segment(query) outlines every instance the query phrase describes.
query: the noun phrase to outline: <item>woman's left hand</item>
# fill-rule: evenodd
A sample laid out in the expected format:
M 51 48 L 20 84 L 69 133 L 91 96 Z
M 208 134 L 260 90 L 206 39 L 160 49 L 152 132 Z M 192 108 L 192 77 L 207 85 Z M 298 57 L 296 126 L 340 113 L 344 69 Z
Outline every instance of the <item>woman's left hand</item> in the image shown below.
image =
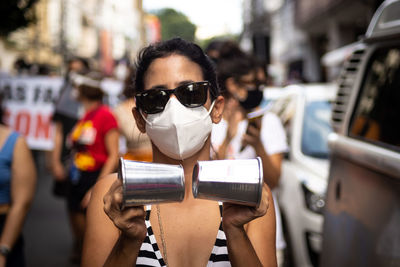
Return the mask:
M 250 145 L 251 146 L 255 149 L 258 147 L 263 145 L 261 139 L 261 118 L 253 119 L 253 123 L 249 123 L 248 127 L 245 134 L 243 135 L 242 140 L 242 146 Z
M 223 225 L 224 231 L 232 227 L 238 228 L 242 228 L 246 224 L 253 220 L 266 214 L 269 206 L 269 199 L 270 197 L 268 192 L 265 187 L 266 187 L 265 183 L 262 194 L 262 198 L 260 204 L 258 208 L 235 204 L 225 202 L 223 205 Z

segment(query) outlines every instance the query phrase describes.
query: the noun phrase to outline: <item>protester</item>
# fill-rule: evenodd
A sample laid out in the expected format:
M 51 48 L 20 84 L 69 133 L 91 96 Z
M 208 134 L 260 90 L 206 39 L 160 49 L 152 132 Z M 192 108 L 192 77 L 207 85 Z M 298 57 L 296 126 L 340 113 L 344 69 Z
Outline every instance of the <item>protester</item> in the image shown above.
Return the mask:
M 283 155 L 287 150 L 286 135 L 283 127 L 278 117 L 274 114 L 270 112 L 261 112 L 259 117 L 252 120 L 248 120 L 247 116 L 250 112 L 261 111 L 263 104 L 263 93 L 261 90 L 261 84 L 257 77 L 257 65 L 252 57 L 241 51 L 239 47 L 230 41 L 226 46 L 221 46 L 217 66 L 218 78 L 221 89 L 226 99 L 226 106 L 221 123 L 214 125 L 212 132 L 212 144 L 218 159 L 250 159 L 259 156 L 262 160 L 264 181 L 273 191 L 275 206 L 277 234 L 276 245 L 279 265 L 281 265 L 283 258 L 283 250 L 286 246 L 283 235 L 280 214 L 274 191 L 279 185 L 280 174 Z
M 138 128 L 149 135 L 153 149 L 153 163 L 182 164 L 185 175 L 185 197 L 182 202 L 145 206 L 126 207 L 122 210 L 122 184 L 115 174 L 100 180 L 95 186 L 87 213 L 88 225 L 85 237 L 82 266 L 186 266 L 276 266 L 275 245 L 275 222 L 273 202 L 268 188 L 265 184 L 262 200 L 259 208 L 254 208 L 226 203 L 222 205 L 215 201 L 195 199 L 192 194 L 192 171 L 197 160 L 210 160 L 210 135 L 213 123 L 218 123 L 222 115 L 224 99 L 220 96 L 213 64 L 197 45 L 177 38 L 145 47 L 138 57 L 135 84 L 135 91 L 137 107 L 133 112 Z M 173 94 L 165 90 L 176 88 Z
M 0 240 L 0 267 L 7 266 L 25 266 L 25 261 L 22 232 L 23 225 L 27 214 L 33 200 L 36 186 L 36 170 L 32 156 L 30 151 L 23 136 L 12 130 L 0 122 L 0 229 L 1 233 Z M 0 110 L 2 106 L 1 104 L 2 97 L 0 94 Z M 0 112 L 0 120 L 2 117 L 2 112 Z
M 225 40 L 215 39 L 208 43 L 208 44 L 205 49 L 205 52 L 212 61 L 213 59 L 213 62 L 217 62 L 219 56 L 219 52 L 220 48 L 224 45 L 226 41 Z
M 140 132 L 135 123 L 134 119 L 132 115 L 132 110 L 135 106 L 133 91 L 131 87 L 134 77 L 134 71 L 132 67 L 124 82 L 123 94 L 125 98 L 123 101 L 114 108 L 114 114 L 117 120 L 119 128 L 120 136 L 120 152 L 125 159 L 135 160 L 140 161 L 146 161 L 150 162 L 152 159 L 152 151 L 150 139 L 148 138 L 147 134 Z
M 53 192 L 55 196 L 66 196 L 69 184 L 68 175 L 68 170 L 71 160 L 71 151 L 66 145 L 66 139 L 67 137 L 79 118 L 79 114 L 80 104 L 72 94 L 73 90 L 71 82 L 71 77 L 75 74 L 86 74 L 89 70 L 89 64 L 87 60 L 78 57 L 70 60 L 68 64 L 68 68 L 64 79 L 64 83 L 61 89 L 59 98 L 55 105 L 55 110 L 51 120 L 55 123 L 54 146 L 51 155 L 51 171 L 54 177 Z
M 85 211 L 90 198 L 92 185 L 101 177 L 116 170 L 118 159 L 118 140 L 119 136 L 117 122 L 110 110 L 102 102 L 104 93 L 101 88 L 101 81 L 99 76 L 90 73 L 85 76 L 75 75 L 73 78 L 73 83 L 78 101 L 81 103 L 85 113 L 77 123 L 69 136 L 73 151 L 73 160 L 70 169 L 70 188 L 68 194 L 68 206 L 70 218 L 73 230 L 76 247 L 75 253 L 76 261 L 80 258 L 81 247 L 85 228 Z

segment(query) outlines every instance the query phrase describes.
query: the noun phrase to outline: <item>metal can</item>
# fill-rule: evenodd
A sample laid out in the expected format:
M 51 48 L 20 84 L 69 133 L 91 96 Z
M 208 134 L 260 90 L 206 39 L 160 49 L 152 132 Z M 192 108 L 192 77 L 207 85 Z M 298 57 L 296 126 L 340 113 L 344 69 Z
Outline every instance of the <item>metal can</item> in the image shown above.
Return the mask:
M 250 206 L 258 207 L 261 201 L 263 184 L 263 175 L 262 162 L 260 156 L 255 159 L 232 160 L 197 161 L 193 171 L 192 191 L 195 198 L 207 199 L 233 203 Z
M 182 165 L 174 165 L 154 163 L 126 160 L 120 157 L 118 172 L 118 178 L 122 180 L 123 186 L 123 206 L 143 205 L 170 202 L 181 202 L 184 198 L 185 192 L 184 173 Z

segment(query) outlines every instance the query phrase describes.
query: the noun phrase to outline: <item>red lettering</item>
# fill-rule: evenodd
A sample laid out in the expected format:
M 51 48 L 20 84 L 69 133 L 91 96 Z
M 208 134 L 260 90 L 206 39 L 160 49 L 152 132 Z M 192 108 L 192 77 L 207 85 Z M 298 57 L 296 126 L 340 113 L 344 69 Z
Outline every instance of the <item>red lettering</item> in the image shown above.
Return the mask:
M 30 122 L 31 118 L 29 113 L 27 112 L 22 111 L 16 115 L 15 124 L 15 130 L 22 134 L 26 136 L 28 136 L 30 127 Z
M 43 137 L 46 139 L 48 139 L 50 134 L 50 116 L 45 116 L 41 114 L 37 114 L 36 123 L 35 139 L 36 138 Z

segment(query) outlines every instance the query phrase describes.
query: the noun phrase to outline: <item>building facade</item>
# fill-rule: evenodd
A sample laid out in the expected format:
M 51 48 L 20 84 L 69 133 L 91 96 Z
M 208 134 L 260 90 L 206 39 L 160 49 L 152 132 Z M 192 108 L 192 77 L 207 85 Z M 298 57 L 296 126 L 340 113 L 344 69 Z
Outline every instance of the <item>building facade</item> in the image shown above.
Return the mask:
M 269 51 L 269 70 L 277 85 L 298 82 L 320 82 L 331 81 L 336 78 L 329 69 L 331 66 L 322 65 L 321 59 L 326 53 L 355 42 L 365 33 L 369 22 L 374 12 L 383 1 L 378 0 L 272 0 L 251 0 L 245 12 L 245 24 L 242 43 L 248 43 L 249 50 L 256 51 L 256 46 L 250 40 L 255 38 L 259 32 L 259 26 L 251 27 L 261 22 L 259 15 L 264 16 L 263 29 L 263 35 L 270 39 L 266 46 Z
M 23 58 L 28 62 L 38 64 L 47 64 L 59 73 L 61 65 L 72 56 L 78 56 L 91 59 L 96 67 L 107 75 L 112 75 L 115 62 L 121 59 L 132 59 L 136 53 L 146 42 L 142 0 L 87 0 L 83 1 L 75 0 L 40 0 L 35 7 L 37 22 L 28 27 L 11 34 L 6 42 L 13 45 L 6 45 L 1 53 L 15 58 Z M 2 69 L 12 70 L 8 59 L 6 66 L 2 65 Z

